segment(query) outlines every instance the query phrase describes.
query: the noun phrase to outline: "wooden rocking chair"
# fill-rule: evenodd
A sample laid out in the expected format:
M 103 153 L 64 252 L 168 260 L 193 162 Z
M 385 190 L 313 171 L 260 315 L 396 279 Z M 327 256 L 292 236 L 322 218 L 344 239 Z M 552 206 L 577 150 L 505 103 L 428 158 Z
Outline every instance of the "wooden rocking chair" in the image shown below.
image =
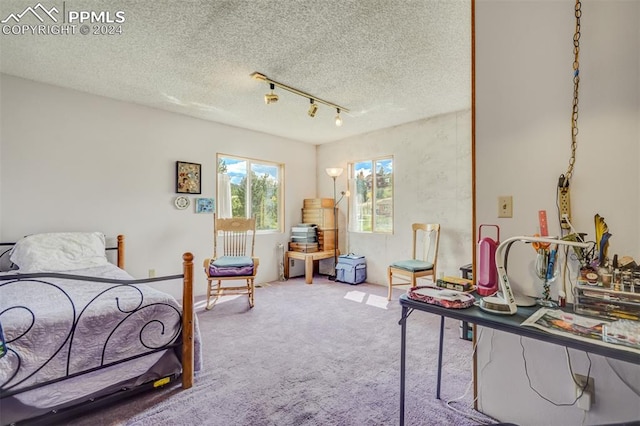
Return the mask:
M 222 295 L 230 295 L 247 294 L 250 308 L 254 307 L 254 280 L 258 269 L 259 259 L 254 256 L 255 232 L 255 219 L 229 218 L 231 219 L 214 219 L 214 249 L 213 258 L 205 259 L 203 266 L 207 277 L 208 286 L 206 310 L 211 309 Z M 242 285 L 228 286 L 222 285 L 222 281 L 234 281 L 242 280 L 246 282 Z M 218 238 L 222 242 L 221 247 L 218 246 Z M 213 286 L 213 281 L 217 281 L 217 285 Z

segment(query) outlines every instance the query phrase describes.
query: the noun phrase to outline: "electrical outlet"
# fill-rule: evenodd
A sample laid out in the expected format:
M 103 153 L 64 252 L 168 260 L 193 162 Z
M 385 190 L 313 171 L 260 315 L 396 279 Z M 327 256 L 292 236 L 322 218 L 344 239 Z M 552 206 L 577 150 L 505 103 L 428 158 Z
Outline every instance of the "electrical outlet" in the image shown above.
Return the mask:
M 148 277 L 150 278 L 154 278 L 156 276 L 156 272 L 155 269 L 149 269 L 148 272 Z
M 512 196 L 498 196 L 498 218 L 513 218 L 513 205 Z
M 561 219 L 561 227 L 564 229 L 569 229 L 570 227 L 569 223 L 571 219 L 570 206 L 570 198 L 568 189 L 564 190 L 559 190 L 558 198 L 559 202 L 560 213 Z
M 570 201 L 570 195 L 568 186 L 564 186 L 558 185 L 558 199 L 560 219 L 560 224 L 563 229 L 570 229 L 571 214 Z
M 595 402 L 595 385 L 593 376 L 589 378 L 587 383 L 587 377 L 579 374 L 574 374 L 575 388 L 575 395 L 577 399 L 576 403 L 578 407 L 585 411 L 589 411 L 591 407 Z M 585 384 L 587 384 L 586 389 Z

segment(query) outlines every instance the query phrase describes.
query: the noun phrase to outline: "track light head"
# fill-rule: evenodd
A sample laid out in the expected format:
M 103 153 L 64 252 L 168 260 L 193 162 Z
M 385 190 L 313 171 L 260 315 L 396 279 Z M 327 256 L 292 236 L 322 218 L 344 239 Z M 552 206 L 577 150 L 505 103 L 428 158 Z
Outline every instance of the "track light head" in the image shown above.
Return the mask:
M 331 102 L 322 99 L 308 93 L 274 80 L 259 72 L 255 72 L 250 75 L 252 79 L 261 82 L 265 82 L 269 84 L 271 91 L 263 96 L 266 104 L 272 104 L 278 102 L 279 96 L 273 92 L 276 86 L 279 88 L 299 96 L 309 99 L 311 104 L 308 111 L 308 115 L 313 118 L 316 114 L 318 109 L 318 104 L 320 103 L 330 108 L 335 108 L 337 111 L 337 115 L 335 119 L 336 126 L 342 126 L 342 121 L 340 114 L 341 110 L 348 113 L 349 110 Z
M 310 99 L 310 103 L 311 103 L 310 107 L 308 111 L 308 115 L 313 118 L 316 114 L 318 107 L 316 103 L 315 105 L 314 99 Z
M 267 93 L 269 94 L 265 94 L 265 103 L 268 104 L 272 104 L 277 102 L 278 100 L 279 99 L 277 94 L 271 93 Z
M 270 105 L 268 104 L 276 103 L 279 99 L 277 94 L 273 93 L 275 86 L 272 82 L 270 85 L 271 92 L 267 94 L 266 93 L 264 97 L 265 101 L 265 104 Z

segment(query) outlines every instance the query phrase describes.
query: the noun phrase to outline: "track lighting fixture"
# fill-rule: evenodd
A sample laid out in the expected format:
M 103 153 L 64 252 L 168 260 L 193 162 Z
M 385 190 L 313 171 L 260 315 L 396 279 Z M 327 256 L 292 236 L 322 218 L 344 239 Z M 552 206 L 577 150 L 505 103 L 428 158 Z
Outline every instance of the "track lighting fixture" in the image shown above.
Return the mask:
M 274 87 L 275 89 L 275 84 L 271 83 L 270 86 L 271 92 L 267 94 L 265 94 L 264 98 L 267 105 L 274 103 L 276 103 L 279 99 L 277 94 L 273 93 Z
M 271 93 L 265 94 L 265 103 L 268 104 L 274 103 L 278 101 L 278 95 L 273 92 L 275 86 L 288 91 L 292 93 L 309 99 L 311 104 L 308 111 L 308 115 L 311 117 L 315 117 L 318 109 L 318 103 L 323 104 L 329 107 L 337 110 L 337 115 L 335 119 L 336 126 L 341 126 L 343 121 L 340 115 L 341 111 L 349 114 L 349 110 L 341 106 L 324 100 L 310 94 L 271 79 L 263 74 L 254 71 L 250 76 L 256 80 L 265 82 L 269 84 L 271 89 Z
M 342 126 L 342 119 L 340 115 L 340 108 L 337 108 L 337 114 L 335 118 L 335 123 L 338 127 Z
M 311 98 L 310 101 L 311 105 L 308 111 L 308 115 L 313 118 L 316 114 L 318 108 L 317 104 L 314 103 L 314 99 Z

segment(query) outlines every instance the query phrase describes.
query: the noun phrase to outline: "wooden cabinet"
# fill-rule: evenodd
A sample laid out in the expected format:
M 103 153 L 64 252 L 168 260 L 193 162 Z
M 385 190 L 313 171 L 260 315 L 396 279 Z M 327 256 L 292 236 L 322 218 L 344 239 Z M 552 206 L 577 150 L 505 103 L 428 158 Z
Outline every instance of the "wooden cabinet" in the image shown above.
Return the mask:
M 319 230 L 335 229 L 334 212 L 333 208 L 302 208 L 302 222 L 306 224 L 316 224 Z

